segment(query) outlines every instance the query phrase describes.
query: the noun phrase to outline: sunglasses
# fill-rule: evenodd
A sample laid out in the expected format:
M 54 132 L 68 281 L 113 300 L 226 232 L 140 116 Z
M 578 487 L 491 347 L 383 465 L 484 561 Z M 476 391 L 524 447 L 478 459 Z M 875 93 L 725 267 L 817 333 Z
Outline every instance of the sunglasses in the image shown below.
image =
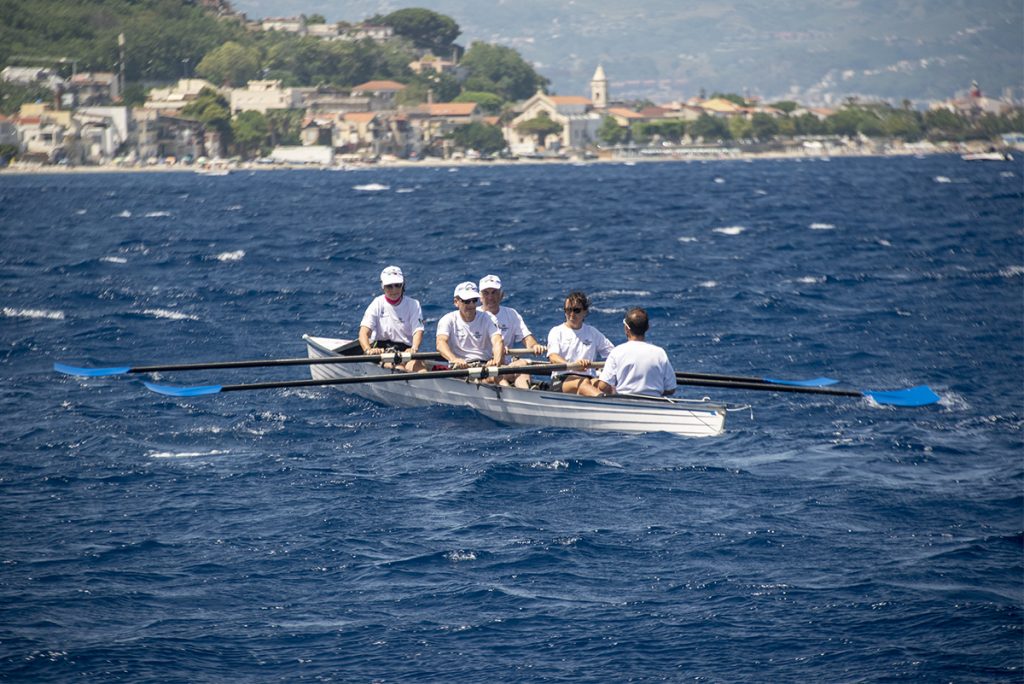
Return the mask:
M 479 299 L 459 299 L 460 302 L 464 304 L 469 304 L 476 305 L 479 303 Z
M 386 289 L 399 289 L 403 287 L 403 285 L 401 284 L 389 284 L 382 286 Z
M 566 307 L 564 310 L 566 314 L 573 313 L 578 314 L 583 313 L 586 309 L 579 307 Z

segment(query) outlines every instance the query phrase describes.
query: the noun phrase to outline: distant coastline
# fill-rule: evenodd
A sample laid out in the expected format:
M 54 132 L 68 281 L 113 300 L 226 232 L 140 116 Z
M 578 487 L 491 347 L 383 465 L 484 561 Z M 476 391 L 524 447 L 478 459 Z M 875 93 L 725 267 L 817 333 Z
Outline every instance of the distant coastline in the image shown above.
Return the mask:
M 385 160 L 369 163 L 362 162 L 331 165 L 241 162 L 229 168 L 232 173 L 285 170 L 353 171 L 380 168 L 424 168 L 428 167 L 473 168 L 493 166 L 562 165 L 640 164 L 657 163 L 695 163 L 715 161 L 792 160 L 816 160 L 853 157 L 897 157 L 959 154 L 970 151 L 980 151 L 984 146 L 961 146 L 939 147 L 926 148 L 900 147 L 881 150 L 869 148 L 831 148 L 826 151 L 796 150 L 757 152 L 746 152 L 735 149 L 723 149 L 721 154 L 696 157 L 639 155 L 633 157 L 621 156 L 586 159 L 562 158 L 538 159 L 494 159 L 486 160 L 426 158 L 418 161 L 402 160 Z M 154 173 L 165 172 L 202 174 L 203 168 L 197 165 L 176 164 L 130 165 L 109 164 L 105 165 L 69 166 L 15 163 L 0 170 L 0 175 L 88 173 Z

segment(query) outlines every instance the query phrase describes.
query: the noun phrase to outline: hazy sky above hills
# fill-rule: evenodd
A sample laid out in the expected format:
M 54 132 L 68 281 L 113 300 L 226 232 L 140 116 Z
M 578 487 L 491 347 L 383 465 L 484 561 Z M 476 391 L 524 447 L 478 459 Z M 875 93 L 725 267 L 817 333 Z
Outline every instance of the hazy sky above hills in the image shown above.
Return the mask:
M 232 0 L 232 5 L 252 18 L 320 13 L 330 21 L 355 21 L 407 7 L 424 7 L 451 16 L 462 28 L 459 45 L 479 40 L 513 46 L 552 82 L 552 90 L 561 94 L 589 94 L 589 81 L 597 64 L 602 64 L 611 82 L 612 98 L 646 97 L 660 102 L 718 90 L 772 98 L 791 97 L 809 102 L 839 102 L 845 95 L 920 100 L 948 98 L 977 80 L 987 94 L 998 96 L 1009 87 L 1017 98 L 1024 96 L 1024 4 L 1019 0 L 774 0 L 770 3 L 747 0 L 503 0 L 424 0 L 405 2 L 383 0 Z

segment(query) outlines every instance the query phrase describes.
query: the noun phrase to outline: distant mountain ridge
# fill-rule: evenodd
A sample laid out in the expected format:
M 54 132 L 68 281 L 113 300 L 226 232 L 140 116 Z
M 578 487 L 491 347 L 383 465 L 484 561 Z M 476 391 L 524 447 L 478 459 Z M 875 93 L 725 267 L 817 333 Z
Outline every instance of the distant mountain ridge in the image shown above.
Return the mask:
M 230 0 L 234 7 L 251 18 L 318 13 L 333 21 L 355 21 L 405 7 L 424 7 L 451 16 L 462 28 L 459 44 L 480 40 L 512 46 L 552 81 L 552 89 L 563 95 L 589 95 L 588 83 L 597 65 L 602 64 L 610 80 L 612 97 L 675 99 L 697 95 L 702 89 L 734 92 L 771 99 L 794 98 L 809 102 L 839 102 L 846 97 L 924 100 L 944 99 L 978 81 L 987 93 L 996 97 L 1009 88 L 1017 98 L 1024 96 L 1024 36 L 1024 4 L 1017 0 L 777 0 L 772 3 L 752 3 L 746 0 L 642 0 L 630 4 L 612 0 L 497 0 L 492 4 L 468 0 L 347 0 Z

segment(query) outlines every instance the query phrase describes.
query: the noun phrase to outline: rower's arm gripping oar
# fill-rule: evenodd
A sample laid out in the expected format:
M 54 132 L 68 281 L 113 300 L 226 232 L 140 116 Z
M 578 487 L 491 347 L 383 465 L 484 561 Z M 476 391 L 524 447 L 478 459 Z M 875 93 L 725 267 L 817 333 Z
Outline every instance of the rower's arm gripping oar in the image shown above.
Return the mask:
M 189 386 L 184 387 L 163 385 L 149 382 L 143 383 L 151 391 L 169 396 L 189 397 L 236 391 L 335 385 L 381 382 L 412 381 L 445 378 L 482 378 L 495 377 L 499 375 L 524 373 L 524 366 L 489 366 L 438 371 L 401 373 L 322 379 L 314 379 L 225 385 Z M 573 364 L 544 364 L 546 365 L 529 367 L 530 371 L 559 371 L 566 370 Z

